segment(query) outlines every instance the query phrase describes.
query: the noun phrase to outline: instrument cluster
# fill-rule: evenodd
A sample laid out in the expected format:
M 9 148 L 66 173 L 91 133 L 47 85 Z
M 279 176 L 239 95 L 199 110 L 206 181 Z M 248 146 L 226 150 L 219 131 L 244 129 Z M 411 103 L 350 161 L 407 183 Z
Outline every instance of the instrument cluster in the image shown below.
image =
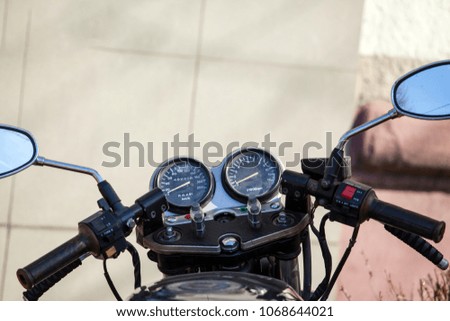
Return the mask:
M 187 157 L 175 157 L 164 162 L 155 170 L 150 183 L 150 188 L 158 187 L 163 191 L 169 204 L 170 212 L 177 214 L 189 214 L 191 207 L 204 207 L 211 209 L 234 207 L 245 204 L 250 200 L 256 199 L 262 203 L 269 201 L 279 194 L 279 187 L 282 171 L 282 167 L 278 159 L 263 149 L 250 147 L 238 150 L 228 155 L 219 166 L 211 168 L 206 167 L 203 163 L 193 158 Z

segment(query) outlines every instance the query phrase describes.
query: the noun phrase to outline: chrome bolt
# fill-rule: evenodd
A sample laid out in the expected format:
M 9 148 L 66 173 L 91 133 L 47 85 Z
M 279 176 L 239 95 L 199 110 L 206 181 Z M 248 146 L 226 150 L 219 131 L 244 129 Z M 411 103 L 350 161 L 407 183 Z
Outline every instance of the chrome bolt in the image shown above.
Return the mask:
M 132 229 L 136 226 L 136 222 L 131 218 L 126 222 L 127 227 L 131 229 Z
M 176 222 L 176 218 L 172 216 L 170 216 L 166 218 L 166 222 L 170 224 L 174 223 Z
M 227 236 L 223 238 L 220 241 L 222 249 L 228 252 L 231 252 L 237 250 L 239 246 L 239 242 L 235 237 L 231 236 Z
M 166 226 L 166 227 L 163 231 L 158 234 L 158 237 L 163 241 L 167 241 L 171 242 L 179 240 L 181 237 L 181 233 L 174 229 L 173 226 Z
M 279 209 L 281 205 L 280 204 L 279 202 L 273 202 L 275 203 L 271 203 L 270 207 L 273 209 Z
M 172 239 L 175 235 L 175 233 L 172 226 L 167 226 L 165 232 L 165 237 L 168 239 Z
M 276 220 L 276 224 L 277 223 L 280 225 L 286 225 L 288 222 L 287 216 L 285 212 L 280 212 Z

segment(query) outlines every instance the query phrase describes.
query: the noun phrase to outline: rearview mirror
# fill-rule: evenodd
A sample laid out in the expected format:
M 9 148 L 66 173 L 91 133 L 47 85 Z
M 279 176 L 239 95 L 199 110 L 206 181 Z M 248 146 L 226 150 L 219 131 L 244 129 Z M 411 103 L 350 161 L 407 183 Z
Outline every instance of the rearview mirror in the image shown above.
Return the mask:
M 450 118 L 450 60 L 446 60 L 423 66 L 410 72 L 398 79 L 392 88 L 391 98 L 394 106 L 398 113 L 416 118 L 437 120 Z
M 38 156 L 38 148 L 34 139 L 30 133 L 22 129 L 7 125 L 0 124 L 0 179 L 14 174 L 23 170 L 33 164 Z

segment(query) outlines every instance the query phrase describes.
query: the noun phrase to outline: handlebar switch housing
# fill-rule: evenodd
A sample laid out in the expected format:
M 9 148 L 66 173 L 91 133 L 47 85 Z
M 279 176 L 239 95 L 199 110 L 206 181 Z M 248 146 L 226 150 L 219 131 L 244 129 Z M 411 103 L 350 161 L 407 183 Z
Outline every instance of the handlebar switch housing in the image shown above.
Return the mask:
M 99 211 L 79 223 L 79 230 L 90 236 L 89 238 L 94 244 L 95 242 L 93 253 L 96 257 L 103 258 L 115 257 L 125 250 L 127 246 L 124 233 L 122 229 L 120 220 L 109 211 Z
M 373 192 L 371 187 L 363 184 L 348 180 L 344 180 L 337 188 L 330 209 L 331 213 L 329 219 L 354 227 L 368 218 L 362 214 L 368 212 L 363 209 L 366 205 L 365 200 L 368 195 Z

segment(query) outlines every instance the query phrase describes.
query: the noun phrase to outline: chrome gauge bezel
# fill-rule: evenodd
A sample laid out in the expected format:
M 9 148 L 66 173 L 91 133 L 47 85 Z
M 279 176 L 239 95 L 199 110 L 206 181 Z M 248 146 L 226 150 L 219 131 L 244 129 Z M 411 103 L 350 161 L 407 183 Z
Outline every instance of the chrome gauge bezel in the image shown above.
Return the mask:
M 186 162 L 195 164 L 199 166 L 207 175 L 210 183 L 207 191 L 203 198 L 198 202 L 202 207 L 206 205 L 212 198 L 214 194 L 215 186 L 215 180 L 212 174 L 210 169 L 201 162 L 193 158 L 189 157 L 174 157 L 167 160 L 158 166 L 155 172 L 152 177 L 150 184 L 151 189 L 156 187 L 161 188 L 160 185 L 161 173 L 167 168 L 181 162 Z M 167 196 L 167 200 L 169 204 L 169 210 L 174 213 L 179 214 L 187 214 L 190 210 L 190 206 L 182 206 L 172 203 Z
M 278 172 L 278 176 L 273 186 L 267 191 L 261 195 L 257 197 L 260 202 L 263 202 L 271 199 L 279 193 L 279 187 L 283 170 L 283 167 L 278 159 L 267 151 L 266 150 L 254 147 L 249 147 L 245 148 L 242 148 L 233 152 L 226 157 L 221 176 L 223 186 L 227 193 L 233 198 L 241 202 L 246 203 L 248 200 L 249 195 L 241 193 L 234 188 L 230 182 L 227 173 L 229 167 L 233 160 L 239 155 L 243 153 L 249 152 L 253 152 L 265 155 L 267 157 L 276 164 Z

